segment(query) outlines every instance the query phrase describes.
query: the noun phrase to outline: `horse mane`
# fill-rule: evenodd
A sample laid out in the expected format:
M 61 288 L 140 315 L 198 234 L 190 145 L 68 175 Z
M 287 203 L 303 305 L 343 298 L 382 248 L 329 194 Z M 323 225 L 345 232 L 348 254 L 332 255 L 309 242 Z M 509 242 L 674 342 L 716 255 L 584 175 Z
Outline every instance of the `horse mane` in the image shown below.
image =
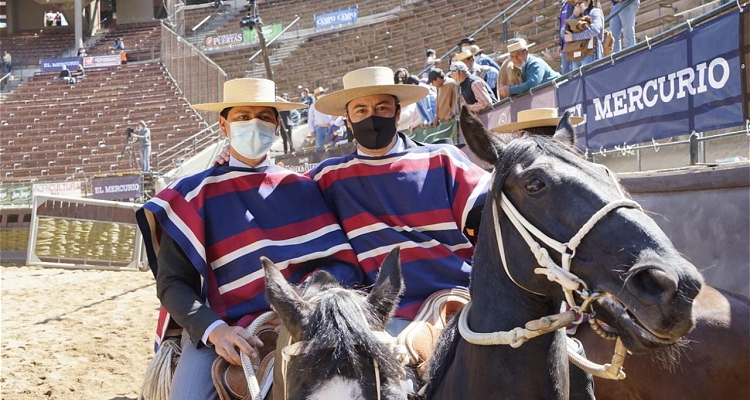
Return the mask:
M 382 329 L 382 324 L 369 307 L 362 293 L 352 290 L 330 290 L 321 293 L 317 306 L 305 323 L 303 339 L 306 343 L 303 353 L 295 357 L 296 367 L 305 372 L 320 374 L 323 370 L 323 378 L 338 375 L 350 368 L 353 377 L 360 379 L 366 376 L 368 366 L 372 365 L 371 358 L 377 360 L 382 377 L 401 377 L 403 370 L 389 346 L 379 340 L 372 334 L 371 326 Z
M 441 382 L 447 370 L 454 360 L 456 351 L 460 338 L 458 332 L 457 315 L 450 320 L 448 324 L 441 333 L 429 362 L 428 377 L 427 387 L 425 393 L 425 399 L 429 399 L 433 398 L 437 387 L 437 383 Z

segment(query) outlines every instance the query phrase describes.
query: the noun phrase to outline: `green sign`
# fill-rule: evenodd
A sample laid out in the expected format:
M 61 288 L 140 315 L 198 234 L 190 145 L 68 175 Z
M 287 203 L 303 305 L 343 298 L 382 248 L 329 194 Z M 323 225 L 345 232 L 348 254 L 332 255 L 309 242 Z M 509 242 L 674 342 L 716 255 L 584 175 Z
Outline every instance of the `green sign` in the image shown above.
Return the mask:
M 281 23 L 274 23 L 276 24 L 262 26 L 262 31 L 266 42 L 267 42 L 277 37 L 281 34 L 283 27 Z M 242 29 L 243 43 L 253 43 L 257 42 L 257 35 L 255 29 Z
M 455 118 L 453 121 L 445 122 L 436 127 L 418 128 L 413 129 L 409 136 L 414 140 L 425 143 L 433 143 L 438 139 L 447 138 L 451 138 L 455 144 L 456 142 L 457 126 Z
M 30 184 L 9 184 L 0 186 L 0 205 L 26 205 L 31 204 L 32 188 Z

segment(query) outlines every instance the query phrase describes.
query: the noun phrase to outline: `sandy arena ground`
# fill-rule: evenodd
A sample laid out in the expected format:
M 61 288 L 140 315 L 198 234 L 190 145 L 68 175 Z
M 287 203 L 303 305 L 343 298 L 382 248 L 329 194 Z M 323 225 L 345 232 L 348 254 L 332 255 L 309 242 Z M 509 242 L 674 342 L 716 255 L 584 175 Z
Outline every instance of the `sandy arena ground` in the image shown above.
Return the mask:
M 143 375 L 153 355 L 153 341 L 158 304 L 153 276 L 150 272 L 73 270 L 32 267 L 0 267 L 1 336 L 0 397 L 5 400 L 58 399 L 134 400 L 138 398 Z

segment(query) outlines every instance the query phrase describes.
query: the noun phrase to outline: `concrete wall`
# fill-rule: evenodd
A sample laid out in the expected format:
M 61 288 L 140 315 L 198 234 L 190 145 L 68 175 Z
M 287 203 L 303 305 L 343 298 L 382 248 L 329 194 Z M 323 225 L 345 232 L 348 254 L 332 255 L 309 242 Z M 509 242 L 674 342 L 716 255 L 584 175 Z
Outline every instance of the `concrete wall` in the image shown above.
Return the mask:
M 653 213 L 654 219 L 672 241 L 677 249 L 702 272 L 708 284 L 750 297 L 750 163 L 740 163 L 721 167 L 696 167 L 670 171 L 626 174 L 620 174 L 620 178 L 633 197 L 646 210 Z
M 11 5 L 9 1 L 8 12 L 8 16 L 9 24 L 11 19 L 14 21 L 14 32 L 26 30 L 39 29 L 44 29 L 44 22 L 45 6 L 32 0 L 18 0 Z M 66 29 L 69 27 L 62 27 L 58 29 Z
M 154 4 L 153 0 L 130 0 L 126 1 L 119 1 L 117 4 L 117 24 L 126 24 L 152 21 L 154 18 Z

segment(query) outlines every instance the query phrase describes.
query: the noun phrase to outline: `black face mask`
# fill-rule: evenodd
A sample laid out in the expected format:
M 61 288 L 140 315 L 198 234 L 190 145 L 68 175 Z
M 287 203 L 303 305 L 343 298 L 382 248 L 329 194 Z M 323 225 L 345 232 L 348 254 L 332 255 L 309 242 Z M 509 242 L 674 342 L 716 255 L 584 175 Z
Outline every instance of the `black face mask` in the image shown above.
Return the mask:
M 397 131 L 396 126 L 396 117 L 385 117 L 371 116 L 363 120 L 352 124 L 353 134 L 356 141 L 365 148 L 372 150 L 376 150 L 381 149 L 390 144 Z

